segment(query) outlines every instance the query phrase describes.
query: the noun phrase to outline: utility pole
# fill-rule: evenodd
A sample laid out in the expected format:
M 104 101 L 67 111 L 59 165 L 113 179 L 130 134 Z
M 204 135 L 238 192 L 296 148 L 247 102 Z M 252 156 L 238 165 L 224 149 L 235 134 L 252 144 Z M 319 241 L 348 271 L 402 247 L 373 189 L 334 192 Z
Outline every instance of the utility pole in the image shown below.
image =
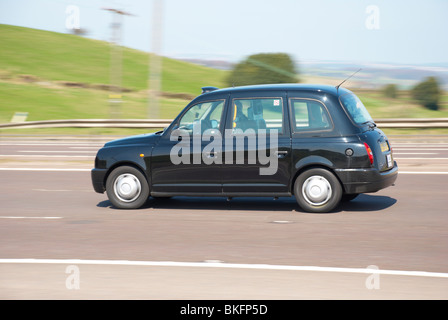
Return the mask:
M 111 25 L 112 33 L 111 39 L 110 74 L 109 102 L 110 106 L 110 119 L 121 118 L 122 90 L 122 50 L 121 46 L 122 30 L 122 23 L 124 15 L 132 16 L 132 14 L 113 8 L 103 8 L 103 10 L 110 11 L 112 14 L 112 21 Z
M 149 78 L 148 80 L 149 84 L 148 107 L 148 119 L 158 119 L 160 115 L 159 113 L 160 107 L 161 85 L 162 59 L 161 55 L 162 49 L 162 40 L 163 34 L 162 30 L 163 20 L 163 0 L 153 0 L 152 27 L 152 32 L 151 45 L 152 53 L 149 54 Z

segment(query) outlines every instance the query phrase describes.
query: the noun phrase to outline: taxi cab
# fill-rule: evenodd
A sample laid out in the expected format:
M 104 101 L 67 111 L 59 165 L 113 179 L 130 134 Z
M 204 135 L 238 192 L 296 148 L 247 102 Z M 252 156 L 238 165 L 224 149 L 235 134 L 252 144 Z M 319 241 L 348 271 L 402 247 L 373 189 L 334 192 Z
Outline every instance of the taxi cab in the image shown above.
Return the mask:
M 332 211 L 341 201 L 349 201 L 362 193 L 375 192 L 394 184 L 398 175 L 398 170 L 388 138 L 377 126 L 360 99 L 348 89 L 322 85 L 286 84 L 274 84 L 226 88 L 204 87 L 203 92 L 186 106 L 167 128 L 158 132 L 123 138 L 108 142 L 97 153 L 91 175 L 94 191 L 106 194 L 116 208 L 133 209 L 143 206 L 149 197 L 197 196 L 242 197 L 294 197 L 303 211 L 320 213 Z

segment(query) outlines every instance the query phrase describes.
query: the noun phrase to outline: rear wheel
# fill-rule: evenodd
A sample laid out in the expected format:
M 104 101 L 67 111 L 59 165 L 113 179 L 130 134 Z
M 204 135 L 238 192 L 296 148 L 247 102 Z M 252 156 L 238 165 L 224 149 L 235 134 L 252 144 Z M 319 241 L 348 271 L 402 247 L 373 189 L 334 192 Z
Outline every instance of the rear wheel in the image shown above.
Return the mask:
M 121 166 L 112 171 L 106 181 L 106 190 L 109 199 L 115 207 L 123 209 L 135 209 L 140 207 L 145 204 L 149 196 L 149 187 L 146 178 L 140 170 L 130 166 Z
M 313 168 L 304 172 L 297 177 L 294 187 L 294 191 L 297 202 L 302 209 L 308 212 L 325 213 L 330 211 L 336 207 L 340 201 L 342 196 L 342 188 L 337 178 L 328 170 L 320 168 Z

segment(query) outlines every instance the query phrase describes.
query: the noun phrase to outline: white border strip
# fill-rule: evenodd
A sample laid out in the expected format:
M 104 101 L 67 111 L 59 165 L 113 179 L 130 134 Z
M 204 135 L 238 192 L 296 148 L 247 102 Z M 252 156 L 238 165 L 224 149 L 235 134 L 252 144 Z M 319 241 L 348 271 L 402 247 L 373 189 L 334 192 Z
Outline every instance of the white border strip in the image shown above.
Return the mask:
M 259 264 L 240 264 L 230 263 L 208 262 L 185 262 L 163 261 L 141 261 L 119 260 L 92 260 L 70 259 L 0 259 L 0 263 L 5 264 L 58 264 L 91 265 L 109 265 L 132 266 L 176 267 L 218 268 L 237 269 L 281 270 L 286 271 L 300 271 L 323 272 L 357 273 L 368 274 L 381 274 L 386 275 L 409 276 L 427 277 L 448 278 L 448 273 L 417 271 L 385 270 L 370 268 L 352 268 L 330 267 L 306 266 L 277 265 Z

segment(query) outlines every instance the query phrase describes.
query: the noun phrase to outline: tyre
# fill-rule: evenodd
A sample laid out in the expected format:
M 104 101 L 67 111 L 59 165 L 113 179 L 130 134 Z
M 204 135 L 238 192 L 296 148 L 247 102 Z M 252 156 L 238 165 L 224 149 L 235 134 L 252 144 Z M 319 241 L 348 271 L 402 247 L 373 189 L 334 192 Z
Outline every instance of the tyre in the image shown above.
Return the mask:
M 145 204 L 149 196 L 149 186 L 146 178 L 141 171 L 136 168 L 129 166 L 120 166 L 113 170 L 108 177 L 106 183 L 106 191 L 109 199 L 114 206 L 121 209 L 136 209 Z
M 342 188 L 340 183 L 333 173 L 325 169 L 319 168 L 313 168 L 301 173 L 296 179 L 294 187 L 294 191 L 296 199 L 300 207 L 307 212 L 324 213 L 328 212 L 335 208 L 340 202 L 342 195 Z

